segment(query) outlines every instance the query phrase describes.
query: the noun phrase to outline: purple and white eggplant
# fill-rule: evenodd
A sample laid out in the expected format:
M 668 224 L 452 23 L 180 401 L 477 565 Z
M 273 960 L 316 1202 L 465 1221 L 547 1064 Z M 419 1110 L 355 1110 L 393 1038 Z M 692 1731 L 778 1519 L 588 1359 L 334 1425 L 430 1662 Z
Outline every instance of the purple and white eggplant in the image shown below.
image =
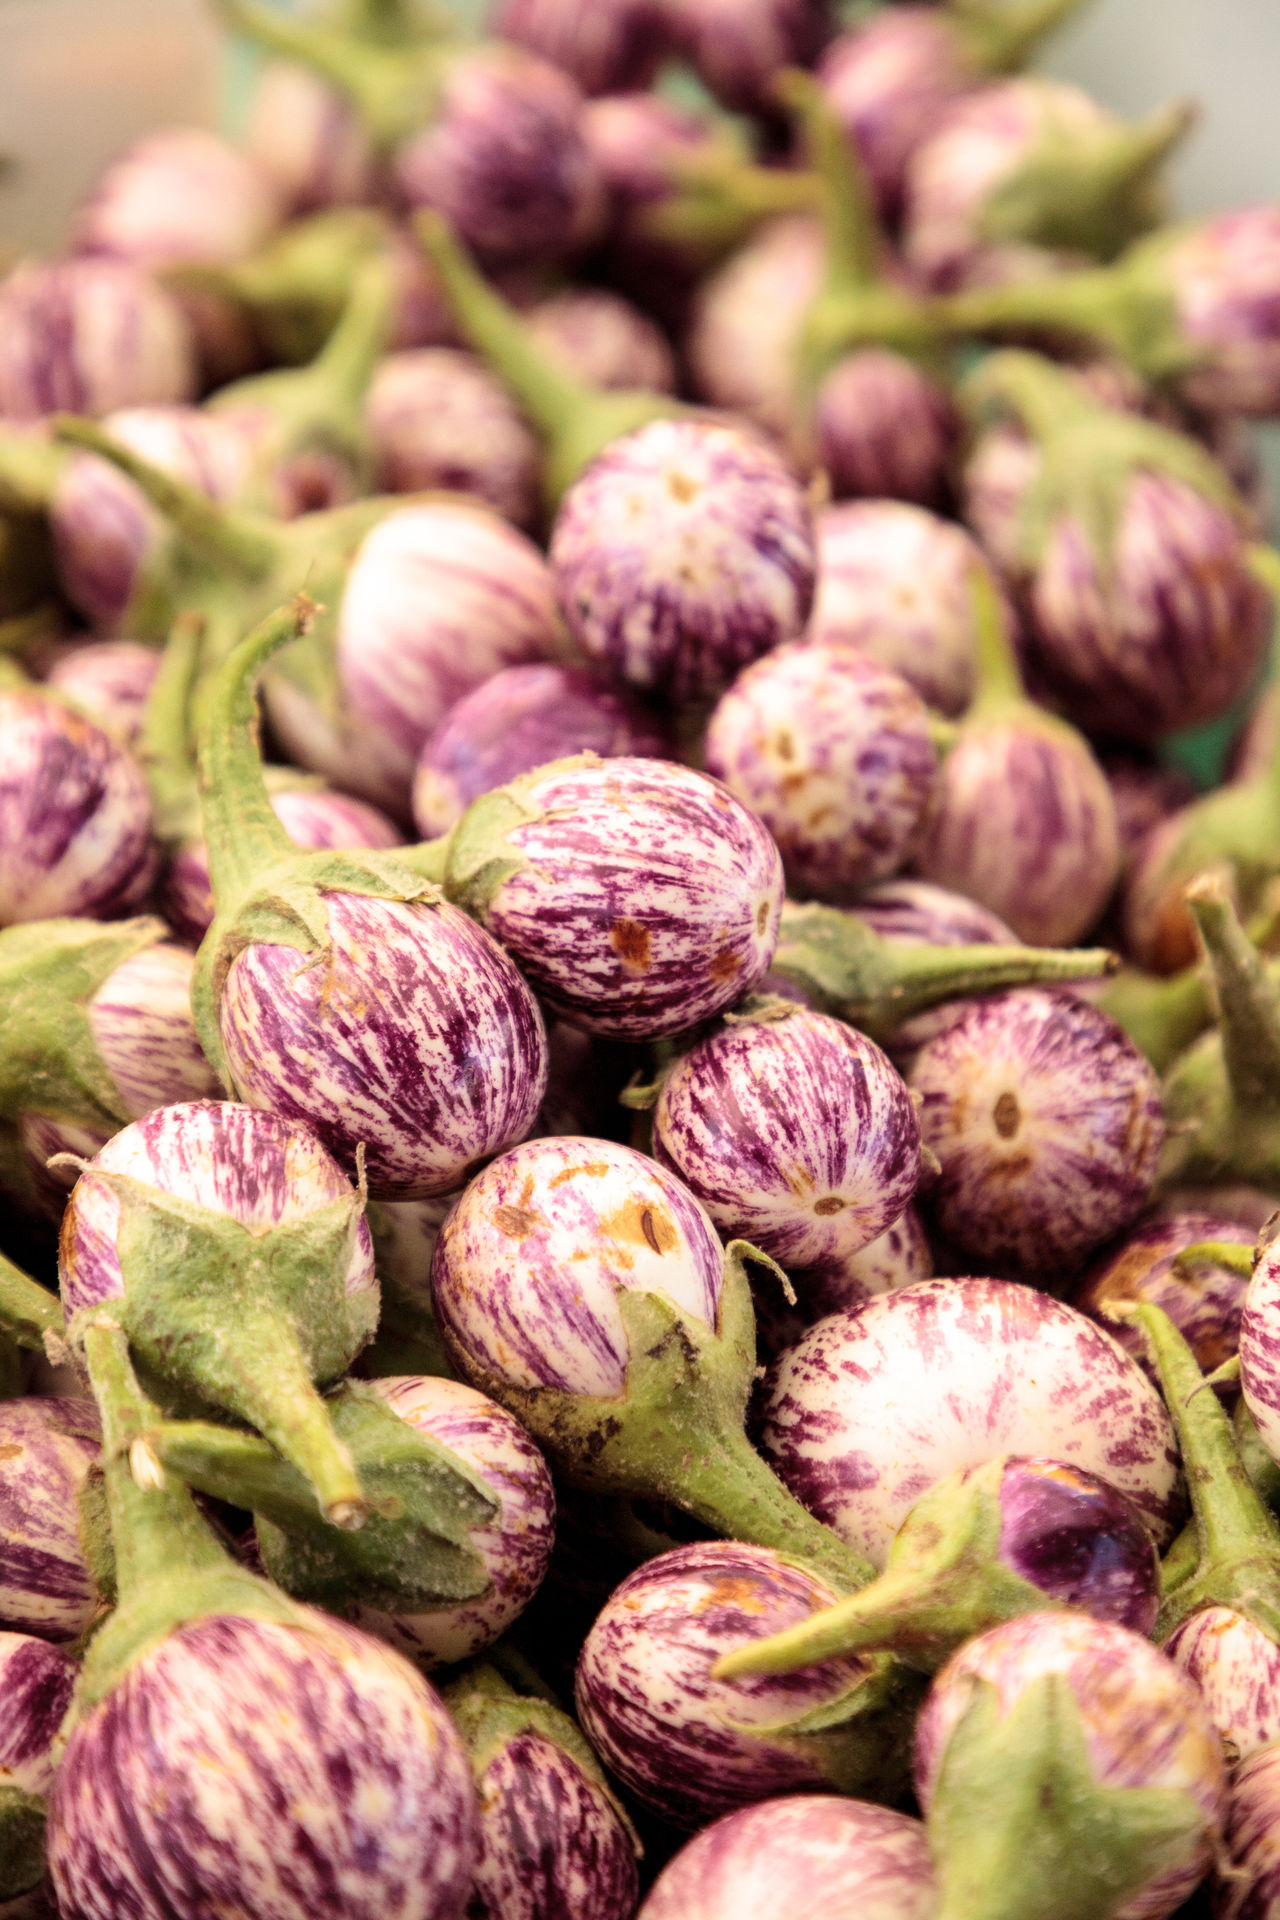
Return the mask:
M 283 214 L 294 217 L 338 207 L 360 206 L 375 198 L 375 161 L 367 136 L 344 98 L 305 68 L 288 61 L 266 61 L 255 76 L 244 134 L 244 149 L 261 174 L 271 183 Z
M 533 336 L 581 381 L 602 391 L 640 389 L 674 393 L 677 383 L 675 360 L 669 343 L 657 324 L 623 298 L 600 287 L 573 287 L 548 297 L 531 310 L 528 317 Z
M 416 767 L 413 796 L 414 820 L 424 837 L 442 835 L 454 827 L 474 800 L 524 774 L 576 754 L 590 752 L 603 758 L 670 758 L 671 742 L 661 719 L 632 694 L 582 670 L 549 663 L 510 667 L 494 674 L 453 705 L 428 738 Z
M 150 801 L 143 775 L 128 753 L 105 732 L 53 696 L 32 689 L 0 691 L 0 926 L 70 915 L 108 916 L 129 911 L 144 898 L 154 875 Z
M 937 776 L 938 763 L 925 705 L 904 677 L 848 646 L 809 642 L 776 648 L 744 670 L 721 697 L 710 718 L 704 745 L 705 766 L 766 824 L 779 848 L 793 896 L 848 902 L 863 887 L 892 876 L 906 863 L 921 834 Z
M 7 1902 L 38 1887 L 44 1879 L 45 1801 L 56 1772 L 55 1740 L 70 1703 L 78 1669 L 73 1659 L 43 1641 L 21 1634 L 0 1632 L 0 1696 L 5 1701 L 0 1721 L 0 1901 Z
M 743 1420 L 755 1364 L 750 1294 L 742 1267 L 751 1250 L 734 1244 L 726 1255 L 704 1208 L 672 1174 L 629 1148 L 596 1139 L 554 1138 L 529 1142 L 496 1159 L 467 1187 L 441 1230 L 431 1272 L 436 1315 L 451 1360 L 461 1375 L 516 1414 L 570 1482 L 590 1490 L 668 1502 L 727 1535 L 754 1540 L 802 1558 L 843 1591 L 860 1584 L 866 1567 L 786 1493 L 745 1439 Z
M 579 1659 L 576 1684 L 577 1713 L 588 1737 L 611 1771 L 644 1805 L 679 1828 L 695 1827 L 758 1800 L 789 1792 L 893 1792 L 901 1729 L 894 1709 L 875 1713 L 877 1689 L 884 1698 L 884 1676 L 858 1656 L 826 1662 L 798 1676 L 730 1681 L 715 1678 L 716 1664 L 734 1649 L 809 1617 L 835 1598 L 827 1584 L 802 1566 L 762 1547 L 714 1540 L 676 1549 L 647 1562 L 621 1583 L 593 1625 Z M 822 1730 L 807 1730 L 812 1717 Z
M 803 322 L 823 279 L 824 247 L 821 225 L 809 214 L 793 214 L 771 221 L 700 286 L 684 348 L 696 394 L 712 406 L 741 414 L 784 444 L 791 439 L 799 406 L 797 351 Z
M 49 1813 L 49 1868 L 64 1920 L 99 1920 L 127 1909 L 143 1920 L 158 1920 L 177 1903 L 194 1920 L 232 1911 L 272 1911 L 282 1920 L 461 1920 L 475 1851 L 477 1814 L 467 1758 L 438 1695 L 399 1655 L 349 1626 L 301 1606 L 230 1560 L 182 1487 L 167 1483 L 142 1438 L 155 1413 L 137 1390 L 121 1330 L 103 1313 L 84 1328 L 89 1368 L 103 1417 L 108 1499 L 120 1578 L 120 1604 L 94 1642 L 80 1682 Z
M 161 1108 L 119 1132 L 81 1172 L 63 1218 L 59 1255 L 62 1296 L 72 1345 L 103 1303 L 109 1303 L 139 1357 L 172 1401 L 220 1406 L 253 1423 L 312 1485 L 322 1510 L 340 1524 L 358 1527 L 367 1507 L 348 1449 L 339 1441 L 313 1382 L 337 1380 L 372 1335 L 378 1315 L 378 1292 L 362 1199 L 315 1137 L 298 1123 L 236 1104 L 206 1101 Z
M 637 1841 L 626 1815 L 612 1793 L 596 1755 L 571 1717 L 539 1698 L 516 1692 L 492 1666 L 480 1666 L 451 1684 L 443 1696 L 471 1759 L 480 1812 L 480 1837 L 467 1920 L 556 1920 L 571 1913 L 578 1920 L 631 1920 L 638 1896 Z
M 388 355 L 382 360 L 369 390 L 366 413 L 377 484 L 387 492 L 414 492 L 441 489 L 478 498 L 519 528 L 527 528 L 535 518 L 538 501 L 539 452 L 535 438 L 498 380 L 471 356 L 447 347 L 430 347 Z
M 902 1214 L 915 1191 L 920 1174 L 919 1125 L 908 1090 L 879 1048 L 844 1023 L 800 1007 L 778 1008 L 779 1017 L 737 1018 L 683 1055 L 661 1082 L 653 1114 L 653 1150 L 656 1160 L 680 1176 L 727 1239 L 744 1238 L 789 1269 L 840 1266 L 881 1236 Z
M 903 1813 L 839 1796 L 798 1794 L 786 1799 L 762 1801 L 721 1818 L 689 1841 L 661 1873 L 640 1911 L 639 1920 L 769 1920 L 794 1899 L 798 1886 L 819 1910 L 856 1912 L 866 1920 L 930 1920 L 936 1905 L 936 1889 L 923 1826 Z
M 1139 1214 L 1155 1183 L 1165 1132 L 1159 1082 L 1150 1064 L 1113 1020 L 1086 1001 L 1040 989 L 1023 989 L 970 1003 L 919 1051 L 909 1072 L 909 1085 L 920 1100 L 921 1138 L 941 1165 L 928 1194 L 932 1210 L 947 1238 L 983 1267 L 1032 1280 L 1068 1272 Z
M 1245 1294 L 1239 1329 L 1240 1381 L 1244 1400 L 1265 1448 L 1273 1459 L 1280 1455 L 1280 1341 L 1276 1335 L 1280 1324 L 1280 1252 L 1272 1236 L 1274 1218 L 1263 1231 L 1255 1266 Z
M 1273 1920 L 1280 1907 L 1280 1744 L 1255 1752 L 1234 1771 L 1229 1786 L 1225 1840 L 1225 1858 L 1220 1862 L 1215 1887 L 1215 1911 L 1234 1920 Z
M 420 852 L 424 864 L 438 870 L 443 856 L 445 891 L 505 946 L 551 1009 L 591 1032 L 622 1039 L 658 1039 L 684 1031 L 725 1010 L 760 981 L 774 956 L 783 891 L 781 860 L 765 826 L 716 780 L 670 763 L 631 758 L 600 761 L 590 754 L 535 771 L 474 802 L 442 848 L 431 842 Z
M 1204 1371 L 1213 1372 L 1237 1353 L 1247 1278 L 1211 1257 L 1204 1243 L 1224 1243 L 1252 1250 L 1257 1236 L 1255 1230 L 1234 1220 L 1205 1213 L 1182 1212 L 1141 1222 L 1118 1245 L 1105 1251 L 1075 1294 L 1073 1304 L 1100 1322 L 1141 1363 L 1147 1363 L 1147 1341 L 1123 1315 L 1124 1302 L 1155 1305 L 1170 1317 Z
M 1136 1363 L 1097 1326 L 1067 1306 L 1025 1286 L 988 1280 L 934 1280 L 880 1296 L 856 1311 L 821 1322 L 779 1360 L 768 1390 L 763 1419 L 763 1448 L 792 1492 L 878 1567 L 884 1567 L 894 1536 L 921 1493 L 952 1474 L 1008 1454 L 1049 1459 L 1090 1472 L 1130 1499 L 1160 1545 L 1168 1541 L 1181 1509 L 1173 1429 L 1153 1387 Z M 915 1386 L 925 1376 L 933 1383 L 925 1405 Z
M 961 433 L 959 415 L 945 387 L 903 354 L 870 346 L 842 357 L 822 381 L 814 401 L 814 434 L 818 461 L 836 499 L 864 497 L 876 500 L 901 500 L 934 509 L 944 504 L 948 495 L 947 472 Z
M 731 111 L 759 114 L 776 110 L 775 82 L 779 69 L 811 66 L 832 33 L 833 23 L 828 0 L 681 0 L 674 12 L 680 46 L 712 94 Z
M 44 675 L 45 683 L 126 748 L 133 748 L 141 729 L 143 716 L 160 661 L 159 651 L 132 640 L 78 642 L 59 648 Z
M 1220 1743 L 1191 1683 L 1147 1641 L 1121 1626 L 1077 1613 L 1034 1613 L 991 1629 L 959 1650 L 939 1673 L 916 1725 L 915 1783 L 940 1884 L 940 1915 L 980 1912 L 994 1920 L 1084 1919 L 1105 1914 L 1109 1920 L 1164 1920 L 1203 1879 L 1219 1847 L 1227 1794 Z
M 248 155 L 207 129 L 182 125 L 151 132 L 131 146 L 101 172 L 76 217 L 74 235 L 77 252 L 127 261 L 152 272 L 190 260 L 224 264 L 243 259 L 263 244 L 278 223 L 281 211 L 270 181 Z
M 962 1644 L 999 1622 L 1052 1605 L 1070 1607 L 1149 1635 L 1159 1610 L 1160 1564 L 1150 1532 L 1129 1500 L 1094 1474 L 1051 1460 L 1003 1456 L 978 1467 L 962 1469 L 933 1487 L 911 1510 L 892 1542 L 884 1573 L 868 1587 L 812 1619 L 726 1657 L 719 1670 L 722 1677 L 793 1671 L 829 1657 L 884 1649 L 913 1666 L 934 1670 Z
M 90 1475 L 100 1459 L 101 1431 L 96 1409 L 86 1399 L 31 1397 L 0 1401 L 0 1620 L 6 1628 L 59 1644 L 77 1640 L 101 1610 L 111 1565 L 109 1544 Z
M 474 1165 L 525 1135 L 535 1118 L 547 1079 L 546 1036 L 538 1006 L 515 965 L 495 940 L 390 853 L 305 852 L 293 846 L 271 807 L 255 743 L 254 683 L 267 659 L 305 625 L 305 610 L 272 615 L 233 654 L 209 692 L 201 749 L 202 800 L 218 915 L 200 950 L 193 1002 L 205 1051 L 242 1098 L 312 1129 L 353 1172 L 363 1153 L 374 1198 L 407 1199 L 454 1191 Z
M 662 0 L 534 0 L 502 0 L 491 23 L 494 33 L 568 72 L 588 96 L 648 87 L 669 52 L 672 22 Z
M 172 298 L 144 272 L 126 262 L 88 257 L 19 265 L 0 285 L 0 417 L 32 421 L 61 409 L 96 416 L 127 407 L 178 403 L 193 398 L 196 378 L 193 345 L 187 324 Z
M 974 570 L 987 567 L 977 546 L 964 529 L 910 504 L 877 500 L 831 506 L 818 513 L 815 524 L 818 559 L 817 591 L 808 636 L 814 643 L 852 645 L 903 676 L 929 705 L 954 718 L 968 707 L 976 687 L 978 630 L 972 588 Z M 1011 608 L 1003 615 L 1011 639 L 1015 625 Z

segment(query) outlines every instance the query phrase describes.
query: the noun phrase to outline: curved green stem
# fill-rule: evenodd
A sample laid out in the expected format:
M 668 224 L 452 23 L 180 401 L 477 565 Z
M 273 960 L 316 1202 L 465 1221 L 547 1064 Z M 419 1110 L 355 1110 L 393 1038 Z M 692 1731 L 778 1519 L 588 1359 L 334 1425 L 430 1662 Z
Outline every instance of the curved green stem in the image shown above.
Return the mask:
M 800 124 L 811 166 L 823 184 L 822 209 L 826 248 L 824 293 L 832 297 L 863 290 L 879 282 L 881 237 L 868 178 L 827 96 L 812 75 L 799 69 L 788 69 L 775 82 L 775 92 Z
M 1186 898 L 1211 969 L 1218 1006 L 1223 1058 L 1237 1115 L 1261 1114 L 1270 1119 L 1280 1110 L 1280 989 L 1241 925 L 1219 873 L 1204 874 L 1187 888 Z
M 59 1300 L 0 1253 L 0 1328 L 22 1348 L 44 1355 L 46 1333 L 61 1339 L 65 1330 L 63 1311 Z
M 953 20 L 962 37 L 971 69 L 976 73 L 1004 74 L 1016 71 L 1024 65 L 1042 39 L 1078 12 L 1087 0 L 1024 0 L 1020 6 L 997 0 L 946 0 L 944 11 Z
M 199 676 L 203 625 L 198 615 L 180 615 L 171 630 L 160 665 L 147 699 L 137 752 L 151 792 L 153 828 L 161 845 L 171 851 L 198 832 L 200 823 L 195 754 L 192 739 L 192 696 Z
M 1165 1071 L 1212 1022 L 1212 1009 L 1208 987 L 1200 968 L 1193 966 L 1166 978 L 1123 966 L 1095 1003 L 1121 1026 L 1161 1074 Z
M 980 717 L 995 709 L 1025 703 L 1026 696 L 1014 646 L 1005 617 L 1004 606 L 991 573 L 985 565 L 975 563 L 970 574 L 970 589 L 973 608 L 978 674 L 978 691 L 966 718 Z

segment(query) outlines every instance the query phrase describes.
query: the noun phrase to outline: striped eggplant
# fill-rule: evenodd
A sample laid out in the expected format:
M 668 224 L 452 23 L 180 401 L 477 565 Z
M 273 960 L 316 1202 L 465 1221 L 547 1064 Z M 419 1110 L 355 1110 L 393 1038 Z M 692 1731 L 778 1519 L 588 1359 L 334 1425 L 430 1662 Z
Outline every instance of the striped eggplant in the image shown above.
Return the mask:
M 534 1121 L 547 1080 L 546 1037 L 538 1004 L 510 958 L 485 931 L 389 853 L 305 852 L 294 847 L 271 808 L 255 740 L 254 684 L 270 655 L 304 628 L 308 612 L 301 603 L 269 618 L 236 648 L 208 694 L 201 748 L 202 802 L 218 915 L 199 952 L 193 1005 L 204 1046 L 226 1080 L 246 1100 L 313 1128 L 334 1154 L 353 1171 L 362 1152 L 374 1198 L 407 1199 L 453 1191 L 474 1165 L 523 1137 Z
M 1179 101 L 1132 124 L 1123 123 L 1078 88 L 1039 75 L 995 82 L 956 102 L 914 152 L 906 169 L 903 244 L 907 263 L 935 289 L 946 290 L 1050 270 L 1065 254 L 1072 263 L 1082 254 L 1105 259 L 1163 218 L 1160 167 L 1195 121 L 1191 104 Z
M 535 521 L 539 497 L 539 451 L 530 428 L 497 379 L 472 356 L 452 347 L 434 346 L 385 355 L 367 392 L 365 420 L 372 447 L 376 483 L 385 492 L 404 493 L 441 489 L 476 498 L 521 529 Z
M 93 1155 L 123 1126 L 166 1104 L 215 1094 L 216 1080 L 200 1046 L 190 1010 L 193 956 L 166 938 L 162 921 L 147 918 L 107 923 L 68 919 L 40 921 L 0 930 L 0 1155 L 7 1164 L 3 1180 L 11 1193 L 57 1218 L 74 1177 L 45 1166 L 56 1154 Z
M 814 431 L 818 461 L 837 501 L 852 497 L 912 502 L 928 509 L 945 505 L 949 494 L 948 470 L 960 437 L 960 418 L 946 387 L 901 353 L 870 346 L 845 355 L 826 375 L 814 399 Z
M 857 1913 L 864 1920 L 931 1920 L 936 1904 L 936 1889 L 923 1826 L 905 1814 L 865 1802 L 829 1795 L 797 1794 L 787 1799 L 765 1800 L 722 1817 L 690 1840 L 663 1870 L 641 1908 L 638 1920 L 770 1920 L 794 1901 L 799 1887 L 816 1911 Z
M 150 692 L 161 660 L 157 649 L 128 640 L 78 641 L 59 650 L 44 676 L 45 683 L 128 749 L 135 745 Z
M 600 390 L 642 389 L 670 393 L 677 389 L 677 370 L 671 346 L 656 323 L 620 295 L 599 287 L 573 287 L 548 296 L 528 311 L 531 335 L 578 379 Z
M 765 1274 L 753 1288 L 758 1352 L 763 1363 L 772 1362 L 820 1319 L 852 1310 L 870 1298 L 933 1277 L 932 1255 L 916 1209 L 910 1206 L 890 1227 L 858 1252 L 816 1269 L 792 1269 L 789 1275 L 795 1295 L 794 1303 L 786 1300 L 773 1277 Z
M 378 1293 L 362 1199 L 317 1139 L 296 1121 L 231 1103 L 197 1102 L 161 1108 L 118 1133 L 81 1173 L 64 1214 L 58 1259 L 62 1294 L 72 1346 L 80 1345 L 80 1329 L 106 1301 L 120 1317 L 134 1350 L 169 1399 L 222 1407 L 255 1424 L 314 1487 L 321 1509 L 341 1524 L 358 1526 L 367 1508 L 348 1450 L 337 1438 L 313 1380 L 332 1381 L 345 1371 L 378 1322 Z
M 100 1460 L 101 1430 L 93 1403 L 80 1399 L 31 1397 L 0 1401 L 0 1620 L 6 1628 L 58 1644 L 77 1640 L 103 1607 L 103 1591 L 111 1582 L 110 1546 L 92 1472 Z
M 576 1679 L 576 1708 L 584 1731 L 611 1771 L 642 1804 L 676 1827 L 694 1828 L 752 1802 L 788 1792 L 820 1791 L 894 1793 L 902 1730 L 893 1707 L 877 1714 L 876 1689 L 884 1696 L 883 1674 L 858 1656 L 828 1661 L 799 1675 L 734 1682 L 715 1678 L 716 1665 L 729 1651 L 810 1616 L 835 1598 L 829 1586 L 807 1568 L 770 1550 L 733 1541 L 710 1541 L 675 1549 L 646 1562 L 621 1583 L 597 1618 L 581 1650 Z M 821 1731 L 808 1731 L 810 1717 L 820 1721 Z
M 583 670 L 546 662 L 499 670 L 452 706 L 424 744 L 415 772 L 413 796 L 414 820 L 424 838 L 448 833 L 475 799 L 526 773 L 578 753 L 592 752 L 603 758 L 671 758 L 671 743 L 665 723 L 632 693 Z
M 429 844 L 405 858 L 443 876 L 445 891 L 508 950 L 551 1009 L 591 1032 L 620 1039 L 657 1039 L 679 1033 L 723 1011 L 759 983 L 774 956 L 783 892 L 781 859 L 764 825 L 716 780 L 667 762 L 586 755 L 536 770 L 475 801 L 446 842 Z
M 1223 1243 L 1252 1250 L 1257 1231 L 1233 1219 L 1200 1212 L 1178 1212 L 1141 1221 L 1120 1242 L 1104 1251 L 1073 1296 L 1073 1304 L 1105 1327 L 1150 1372 L 1147 1342 L 1132 1323 L 1111 1310 L 1129 1302 L 1150 1303 L 1169 1315 L 1205 1372 L 1212 1372 L 1237 1353 L 1247 1278 L 1212 1257 L 1204 1243 Z
M 1022 1613 L 1043 1611 L 1048 1601 L 1149 1635 L 1159 1610 L 1160 1565 L 1153 1540 L 1141 1517 L 1126 1497 L 1093 1473 L 1049 1459 L 1003 1456 L 946 1477 L 913 1506 L 892 1542 L 884 1572 L 871 1585 L 820 1615 L 728 1656 L 719 1669 L 724 1677 L 793 1671 L 829 1657 L 886 1649 L 913 1666 L 932 1671 L 975 1634 Z
M 780 849 L 791 892 L 797 897 L 849 902 L 863 887 L 892 876 L 906 864 L 921 836 L 937 779 L 938 763 L 926 708 L 905 678 L 849 646 L 808 642 L 777 648 L 739 674 L 713 709 L 704 741 L 704 765 L 763 820 Z
M 1239 1324 L 1240 1383 L 1243 1396 L 1266 1450 L 1274 1458 L 1280 1457 L 1280 1251 L 1273 1238 L 1276 1224 L 1274 1215 L 1262 1232 L 1255 1265 L 1245 1293 Z
M 1219 1847 L 1227 1797 L 1221 1745 L 1191 1683 L 1147 1641 L 1125 1628 L 1077 1612 L 1029 1614 L 991 1629 L 961 1648 L 936 1678 L 915 1730 L 915 1783 L 940 1884 L 939 1916 L 983 1914 L 993 1920 L 1094 1920 L 1160 1920 L 1174 1911 L 1204 1877 Z
M 800 404 L 797 353 L 803 324 L 824 277 L 823 229 L 811 213 L 790 213 L 771 220 L 698 286 L 684 347 L 695 394 L 711 406 L 737 413 L 782 442 L 790 440 Z
M 1219 1864 L 1215 1887 L 1214 1911 L 1233 1920 L 1274 1920 L 1280 1909 L 1280 1745 L 1273 1745 L 1250 1756 L 1233 1771 L 1229 1787 L 1224 1858 Z
M 70 1657 L 44 1641 L 24 1634 L 0 1632 L 0 1697 L 4 1702 L 0 1718 L 0 1902 L 6 1903 L 41 1886 L 45 1872 L 44 1846 L 45 1802 L 57 1768 L 56 1738 L 70 1703 L 78 1667 Z
M 571 1717 L 540 1698 L 516 1691 L 492 1666 L 479 1665 L 451 1684 L 443 1696 L 471 1759 L 480 1813 L 479 1845 L 467 1920 L 620 1920 L 632 1920 L 638 1896 L 637 1854 L 640 1845 L 592 1749 Z
M 816 643 L 852 645 L 906 678 L 929 705 L 954 718 L 968 707 L 976 686 L 978 629 L 971 587 L 973 571 L 988 565 L 966 530 L 904 501 L 868 500 L 826 507 L 817 515 L 815 526 L 818 557 L 817 593 L 808 637 Z M 1005 623 L 1012 636 L 1013 612 L 1005 608 Z
M 185 261 L 234 262 L 262 246 L 280 220 L 281 210 L 273 184 L 251 156 L 204 127 L 182 126 L 159 129 L 142 137 L 109 163 L 92 185 L 74 220 L 76 252 L 124 260 L 153 273 Z
M 792 1492 L 878 1568 L 884 1567 L 892 1540 L 921 1493 L 954 1473 L 1008 1454 L 1048 1459 L 1092 1473 L 1129 1499 L 1161 1546 L 1168 1543 L 1181 1512 L 1174 1432 L 1158 1396 L 1143 1372 L 1107 1334 L 1073 1309 L 1024 1285 L 979 1279 L 928 1281 L 877 1297 L 856 1310 L 820 1322 L 778 1361 L 768 1384 L 762 1422 L 762 1448 Z M 914 1383 L 932 1382 L 924 1401 Z
M 11 420 L 34 420 L 63 409 L 99 417 L 120 408 L 182 402 L 194 397 L 196 374 L 193 344 L 187 324 L 173 299 L 147 273 L 124 261 L 85 257 L 20 264 L 0 285 L 0 415 Z
M 981 1266 L 1034 1280 L 1071 1271 L 1140 1213 L 1154 1186 L 1165 1134 L 1160 1085 L 1152 1067 L 1114 1020 L 1086 1001 L 1045 989 L 1027 988 L 971 1002 L 917 1053 L 907 1078 L 920 1101 L 921 1141 L 936 1155 L 941 1170 L 928 1195 L 932 1212 L 948 1239 Z
M 731 111 L 758 114 L 776 110 L 774 84 L 779 68 L 810 66 L 832 34 L 834 25 L 829 0 L 737 0 L 684 0 L 676 10 L 676 29 L 680 47 L 714 97 Z
M 648 88 L 668 53 L 672 23 L 659 0 L 517 0 L 515 0 L 502 0 L 491 21 L 493 33 L 566 70 L 588 96 Z
M 842 1022 L 800 1007 L 783 1005 L 759 1020 L 739 1016 L 681 1056 L 661 1083 L 653 1113 L 653 1152 L 657 1162 L 677 1174 L 706 1209 L 725 1239 L 745 1238 L 789 1269 L 842 1267 L 899 1219 L 915 1192 L 920 1173 L 919 1123 L 906 1086 L 878 1046 Z
M 861 1584 L 867 1568 L 785 1492 L 744 1437 L 743 1419 L 755 1365 L 750 1296 L 742 1265 L 753 1250 L 734 1242 L 726 1254 L 703 1207 L 673 1175 L 628 1147 L 600 1140 L 560 1137 L 529 1142 L 499 1157 L 467 1186 L 442 1228 L 432 1263 L 435 1312 L 451 1361 L 462 1376 L 517 1415 L 570 1483 L 593 1492 L 668 1502 L 721 1532 L 802 1557 L 842 1591 Z
M 323 210 L 368 204 L 375 194 L 375 163 L 368 139 L 346 100 L 307 69 L 289 61 L 266 60 L 255 75 L 242 137 L 246 153 L 272 185 L 284 215 L 296 217 Z
M 0 687 L 0 927 L 70 915 L 104 917 L 129 911 L 143 900 L 154 876 L 155 857 L 151 836 L 151 807 L 143 775 L 129 754 L 100 728 L 59 699 L 38 689 Z
M 62 1920 L 104 1920 L 128 1911 L 142 1920 L 269 1912 L 280 1920 L 461 1920 L 476 1844 L 476 1809 L 467 1758 L 438 1695 L 400 1656 L 355 1629 L 296 1603 L 230 1560 L 181 1485 L 166 1480 L 142 1438 L 155 1413 L 137 1390 L 121 1330 L 102 1312 L 85 1329 L 85 1352 L 104 1423 L 108 1503 L 120 1574 L 120 1604 L 91 1647 L 74 1701 L 69 1732 L 48 1811 L 49 1868 Z

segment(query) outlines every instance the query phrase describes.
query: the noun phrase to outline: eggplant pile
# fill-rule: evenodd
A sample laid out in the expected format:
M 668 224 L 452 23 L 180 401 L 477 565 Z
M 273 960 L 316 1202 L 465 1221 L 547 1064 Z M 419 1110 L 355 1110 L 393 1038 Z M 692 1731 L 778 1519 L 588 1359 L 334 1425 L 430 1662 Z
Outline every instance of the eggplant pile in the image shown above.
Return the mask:
M 1134 124 L 1026 63 L 1080 0 L 499 0 L 478 39 L 430 0 L 211 1 L 257 62 L 241 141 L 176 127 L 140 139 L 93 183 L 56 258 L 18 260 L 0 279 L 0 1911 L 16 1920 L 773 1920 L 786 1908 L 840 1920 L 1280 1920 L 1280 709 L 1267 686 L 1280 578 L 1249 423 L 1280 416 L 1280 204 L 1172 224 L 1164 166 L 1195 114 L 1179 101 Z

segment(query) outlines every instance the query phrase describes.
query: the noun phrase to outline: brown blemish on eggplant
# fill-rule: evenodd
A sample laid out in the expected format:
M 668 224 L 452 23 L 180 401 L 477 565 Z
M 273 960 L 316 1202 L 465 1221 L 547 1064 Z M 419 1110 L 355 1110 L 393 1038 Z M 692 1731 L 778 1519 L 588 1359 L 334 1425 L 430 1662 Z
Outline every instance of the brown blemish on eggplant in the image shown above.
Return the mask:
M 495 1222 L 505 1234 L 518 1239 L 525 1237 L 537 1224 L 536 1216 L 530 1212 L 518 1207 L 504 1205 L 496 1208 L 493 1217 Z
M 651 938 L 648 930 L 635 920 L 623 919 L 615 923 L 610 932 L 610 944 L 625 966 L 638 973 L 648 972 L 651 964 Z
M 722 948 L 712 960 L 709 969 L 710 978 L 718 984 L 726 984 L 735 979 L 741 970 L 741 959 L 731 948 Z
M 1014 1092 L 1007 1090 L 998 1097 L 993 1113 L 994 1122 L 997 1132 L 1002 1139 L 1011 1139 L 1017 1131 L 1021 1120 L 1021 1113 L 1017 1097 Z

